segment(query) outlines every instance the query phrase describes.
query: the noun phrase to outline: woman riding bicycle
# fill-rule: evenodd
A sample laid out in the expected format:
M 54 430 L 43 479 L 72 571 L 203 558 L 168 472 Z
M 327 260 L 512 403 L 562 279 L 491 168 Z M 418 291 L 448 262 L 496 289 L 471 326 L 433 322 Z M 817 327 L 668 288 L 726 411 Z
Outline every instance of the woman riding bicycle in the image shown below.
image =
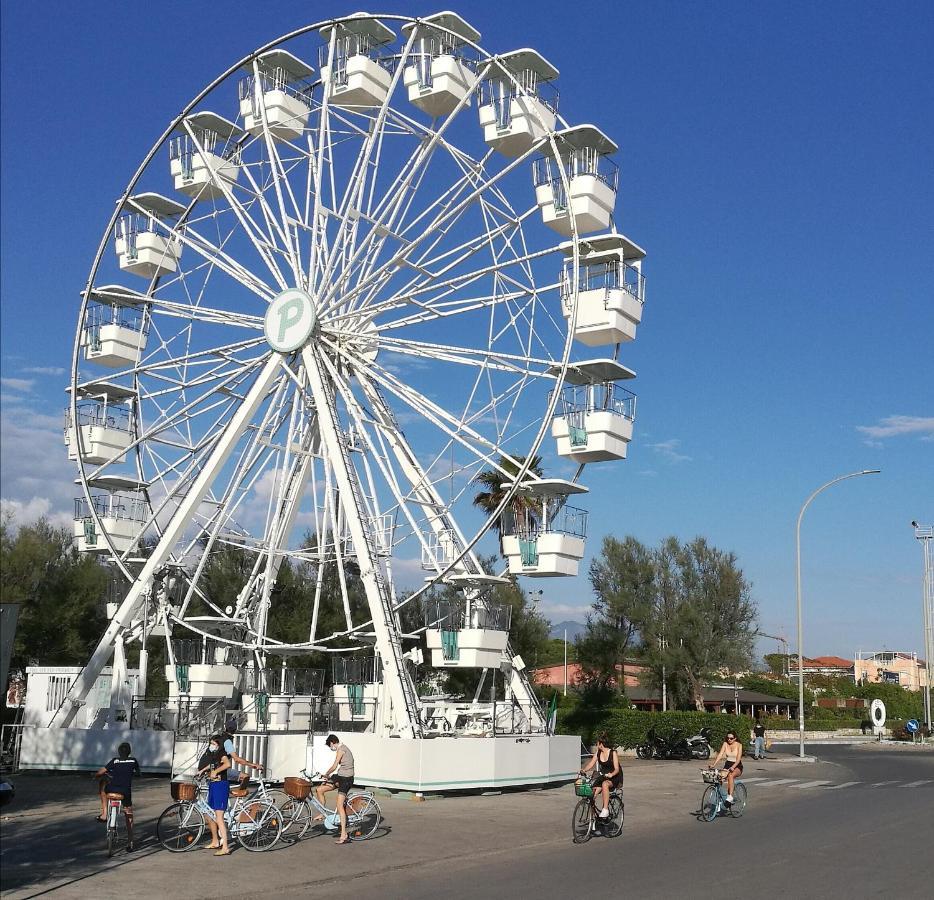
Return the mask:
M 596 749 L 590 761 L 581 770 L 582 775 L 596 767 L 593 785 L 595 799 L 599 790 L 602 795 L 602 807 L 598 815 L 602 818 L 609 818 L 609 797 L 611 790 L 615 790 L 620 784 L 622 780 L 622 772 L 617 751 L 611 745 L 607 733 L 602 733 L 598 736 Z
M 727 792 L 726 803 L 733 803 L 733 790 L 735 778 L 743 773 L 742 759 L 743 749 L 741 743 L 737 740 L 735 732 L 728 731 L 724 742 L 712 764 L 715 769 L 722 758 L 725 762 L 723 770 L 727 778 Z

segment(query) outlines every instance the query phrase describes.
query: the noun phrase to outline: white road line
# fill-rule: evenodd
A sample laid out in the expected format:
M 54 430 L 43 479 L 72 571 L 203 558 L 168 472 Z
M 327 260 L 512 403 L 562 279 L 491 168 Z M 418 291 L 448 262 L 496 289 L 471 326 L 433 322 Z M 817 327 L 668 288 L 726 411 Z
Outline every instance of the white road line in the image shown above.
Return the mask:
M 900 782 L 895 780 L 892 781 L 884 781 L 872 784 L 871 787 L 876 787 L 894 784 L 898 784 Z
M 760 786 L 775 786 L 785 784 L 793 784 L 801 780 L 798 779 L 780 779 L 775 781 L 766 781 L 761 783 Z
M 831 784 L 831 782 L 824 780 L 819 781 L 812 781 L 794 785 L 795 789 L 806 789 L 824 785 Z
M 834 790 L 841 789 L 849 787 L 863 783 L 859 781 L 851 781 L 835 785 L 831 785 L 826 788 L 826 790 Z
M 765 777 L 755 777 L 753 778 L 743 778 L 741 779 L 743 783 L 765 782 L 769 780 Z
M 901 786 L 906 788 L 917 787 L 926 784 L 934 782 L 934 779 L 924 779 L 908 783 Z

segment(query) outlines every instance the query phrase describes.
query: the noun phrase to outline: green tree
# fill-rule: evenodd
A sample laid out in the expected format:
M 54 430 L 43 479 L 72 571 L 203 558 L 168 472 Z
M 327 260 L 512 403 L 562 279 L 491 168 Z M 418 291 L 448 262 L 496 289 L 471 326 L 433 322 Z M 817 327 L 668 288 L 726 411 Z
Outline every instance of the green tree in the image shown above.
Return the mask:
M 502 502 L 507 492 L 503 485 L 514 481 L 526 457 L 522 456 L 512 457 L 500 456 L 496 467 L 478 473 L 473 480 L 484 489 L 474 495 L 473 505 L 485 512 L 487 516 L 492 516 Z M 529 473 L 542 477 L 541 457 L 535 456 L 530 463 Z M 530 501 L 518 493 L 513 499 L 512 504 L 517 511 Z M 499 537 L 502 548 L 502 520 L 498 518 L 492 523 L 492 528 Z
M 655 594 L 653 557 L 651 551 L 631 535 L 621 541 L 608 535 L 603 541 L 600 555 L 591 562 L 589 576 L 596 598 L 588 615 L 585 633 L 578 638 L 575 649 L 582 668 L 582 679 L 591 689 L 605 690 L 614 685 L 620 694 L 625 693 L 625 661 L 627 653 L 634 649 L 639 631 L 649 616 Z

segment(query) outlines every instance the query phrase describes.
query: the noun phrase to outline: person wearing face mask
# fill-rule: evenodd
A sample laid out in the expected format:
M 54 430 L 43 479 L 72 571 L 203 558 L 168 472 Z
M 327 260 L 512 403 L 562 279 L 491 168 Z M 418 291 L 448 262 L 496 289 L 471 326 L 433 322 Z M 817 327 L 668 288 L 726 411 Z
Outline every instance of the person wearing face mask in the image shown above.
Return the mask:
M 230 786 L 226 773 L 232 763 L 223 748 L 223 735 L 216 735 L 210 738 L 208 749 L 208 762 L 199 771 L 199 775 L 207 772 L 210 779 L 208 799 L 208 803 L 214 815 L 213 819 L 205 817 L 212 837 L 209 849 L 215 849 L 215 856 L 222 856 L 230 854 L 228 834 L 225 817 L 229 799 Z

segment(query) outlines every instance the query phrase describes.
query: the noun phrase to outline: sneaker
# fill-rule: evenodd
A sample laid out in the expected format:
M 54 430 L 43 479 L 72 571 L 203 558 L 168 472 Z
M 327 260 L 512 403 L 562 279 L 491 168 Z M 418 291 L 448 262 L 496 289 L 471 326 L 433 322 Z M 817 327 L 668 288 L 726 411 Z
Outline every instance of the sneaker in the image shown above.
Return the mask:
M 604 819 L 609 817 L 609 812 L 608 808 L 603 808 L 599 814 L 599 817 Z
M 137 849 L 134 843 L 129 843 L 126 848 L 127 852 L 133 852 Z
M 726 797 L 726 802 L 732 804 L 734 799 L 732 794 L 728 794 Z

